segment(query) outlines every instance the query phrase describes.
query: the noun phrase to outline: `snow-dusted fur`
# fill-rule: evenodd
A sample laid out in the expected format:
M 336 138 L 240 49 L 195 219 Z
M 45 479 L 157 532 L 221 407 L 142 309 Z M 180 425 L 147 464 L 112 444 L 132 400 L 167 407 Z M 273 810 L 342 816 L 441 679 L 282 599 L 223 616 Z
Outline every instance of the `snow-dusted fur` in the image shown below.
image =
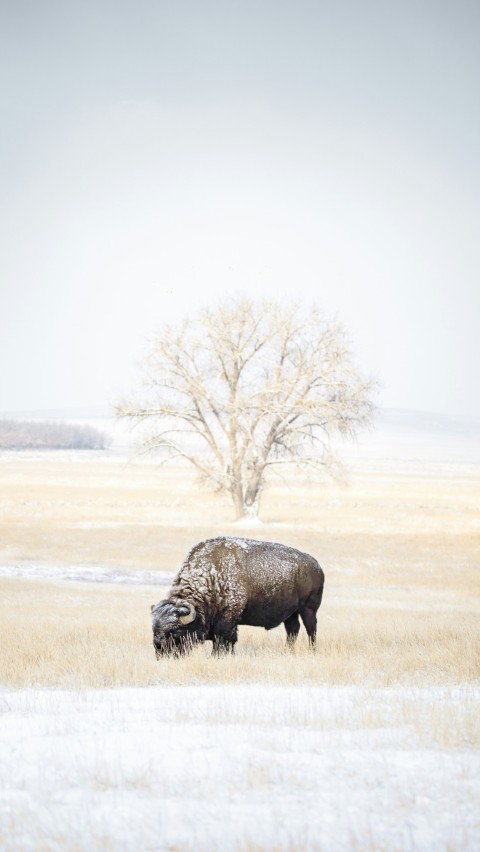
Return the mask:
M 152 608 L 153 641 L 157 654 L 182 652 L 193 642 L 211 640 L 214 644 L 214 651 L 233 649 L 237 636 L 237 627 L 241 624 L 263 627 L 268 630 L 284 623 L 289 644 L 293 644 L 299 631 L 301 617 L 313 648 L 315 642 L 316 628 L 316 614 L 321 602 L 324 582 L 324 574 L 318 563 L 312 556 L 281 544 L 242 538 L 219 537 L 201 542 L 190 550 L 174 580 L 168 598 Z M 185 615 L 193 605 L 192 620 L 185 624 Z

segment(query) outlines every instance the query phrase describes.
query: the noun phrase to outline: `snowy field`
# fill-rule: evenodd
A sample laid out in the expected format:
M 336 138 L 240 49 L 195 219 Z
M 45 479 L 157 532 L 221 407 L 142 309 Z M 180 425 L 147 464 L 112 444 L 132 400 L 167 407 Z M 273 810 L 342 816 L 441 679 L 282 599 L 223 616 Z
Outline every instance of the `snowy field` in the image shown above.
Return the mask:
M 229 686 L 192 686 L 74 692 L 38 690 L 0 691 L 0 843 L 3 850 L 274 850 L 478 850 L 480 842 L 480 754 L 467 746 L 468 721 L 479 715 L 480 688 L 389 689 Z
M 0 467 L 0 849 L 9 852 L 84 850 L 244 850 L 248 852 L 279 850 L 358 850 L 466 852 L 480 849 L 480 580 L 480 427 L 472 422 L 394 412 L 383 414 L 376 430 L 344 450 L 351 468 L 350 485 L 321 485 L 293 477 L 271 483 L 262 504 L 261 522 L 246 530 L 233 523 L 230 503 L 200 490 L 188 469 L 128 463 L 132 437 L 113 428 L 112 450 L 101 453 L 1 453 Z M 214 661 L 205 649 L 197 649 L 188 660 L 154 661 L 148 606 L 159 598 L 188 547 L 205 536 L 237 533 L 280 541 L 314 553 L 326 571 L 327 583 L 319 621 L 319 653 L 311 655 L 301 634 L 295 655 L 286 654 L 283 628 L 267 633 L 254 628 L 241 630 L 236 657 Z

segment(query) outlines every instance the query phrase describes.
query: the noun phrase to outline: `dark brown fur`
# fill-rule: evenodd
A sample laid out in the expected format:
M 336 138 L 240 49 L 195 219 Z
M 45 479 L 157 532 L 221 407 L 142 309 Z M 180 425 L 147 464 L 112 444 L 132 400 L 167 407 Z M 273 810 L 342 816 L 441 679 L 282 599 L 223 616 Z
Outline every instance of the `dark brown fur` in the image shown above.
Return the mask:
M 263 627 L 268 630 L 284 623 L 289 646 L 293 645 L 300 629 L 300 617 L 304 623 L 311 648 L 315 646 L 317 611 L 321 603 L 324 583 L 324 574 L 318 563 L 312 556 L 281 544 L 238 538 L 219 537 L 201 542 L 190 550 L 174 580 L 168 598 L 152 608 L 153 641 L 157 656 L 183 653 L 194 643 L 209 640 L 213 642 L 214 653 L 235 649 L 238 625 L 244 624 Z M 193 604 L 195 613 L 192 622 L 182 623 L 187 618 Z

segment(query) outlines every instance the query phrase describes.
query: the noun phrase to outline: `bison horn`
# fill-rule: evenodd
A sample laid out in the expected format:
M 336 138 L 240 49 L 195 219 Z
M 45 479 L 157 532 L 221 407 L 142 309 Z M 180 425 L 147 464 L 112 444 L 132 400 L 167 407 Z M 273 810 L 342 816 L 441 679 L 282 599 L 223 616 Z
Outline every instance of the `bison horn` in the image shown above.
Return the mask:
M 189 602 L 185 602 L 178 608 L 179 616 L 179 620 L 181 624 L 186 625 L 194 621 L 196 614 L 195 607 Z

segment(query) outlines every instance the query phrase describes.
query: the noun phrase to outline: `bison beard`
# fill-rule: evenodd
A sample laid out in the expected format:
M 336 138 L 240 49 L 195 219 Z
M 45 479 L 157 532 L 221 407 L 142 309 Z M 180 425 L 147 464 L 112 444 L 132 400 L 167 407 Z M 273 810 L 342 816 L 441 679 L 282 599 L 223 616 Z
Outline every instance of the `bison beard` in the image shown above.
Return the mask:
M 310 555 L 280 544 L 240 538 L 219 537 L 201 542 L 190 550 L 174 580 L 168 598 L 152 606 L 153 642 L 157 658 L 164 656 L 179 656 L 189 651 L 193 644 L 209 640 L 213 642 L 213 653 L 218 654 L 229 650 L 233 653 L 237 637 L 237 629 L 240 624 L 263 627 L 268 630 L 284 623 L 287 634 L 287 644 L 292 647 L 300 630 L 300 617 L 305 627 L 311 649 L 315 646 L 317 611 L 321 603 L 324 583 L 324 574 L 317 561 Z

